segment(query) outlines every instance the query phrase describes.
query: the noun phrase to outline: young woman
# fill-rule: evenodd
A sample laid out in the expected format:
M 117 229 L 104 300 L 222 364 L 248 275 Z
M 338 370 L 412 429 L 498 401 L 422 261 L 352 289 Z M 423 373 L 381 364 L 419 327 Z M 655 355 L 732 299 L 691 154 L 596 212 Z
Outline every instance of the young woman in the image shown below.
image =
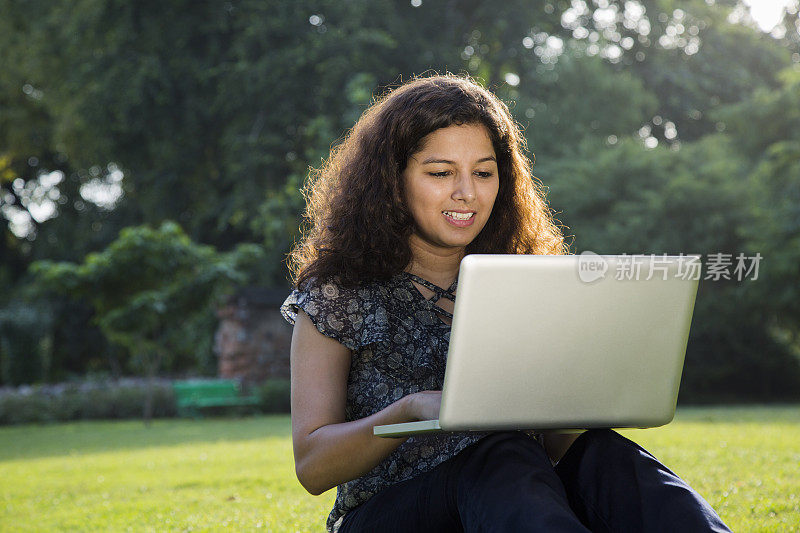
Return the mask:
M 280 309 L 294 326 L 291 355 L 293 445 L 297 476 L 304 488 L 315 495 L 337 486 L 337 497 L 327 522 L 328 531 L 504 531 L 728 531 L 717 515 L 697 493 L 639 446 L 609 430 L 592 430 L 576 436 L 548 436 L 543 443 L 523 431 L 421 435 L 399 439 L 376 438 L 371 432 L 374 425 L 438 418 L 459 261 L 469 253 L 560 254 L 568 252 L 526 158 L 524 137 L 501 100 L 471 80 L 450 75 L 419 78 L 394 90 L 369 108 L 309 183 L 307 213 L 311 228 L 291 255 L 296 288 Z

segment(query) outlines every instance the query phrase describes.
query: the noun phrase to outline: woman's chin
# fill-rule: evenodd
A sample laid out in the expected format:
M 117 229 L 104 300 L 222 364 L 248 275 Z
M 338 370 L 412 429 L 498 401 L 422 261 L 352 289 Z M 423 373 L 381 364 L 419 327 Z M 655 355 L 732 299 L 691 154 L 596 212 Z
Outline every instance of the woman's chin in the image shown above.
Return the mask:
M 416 233 L 412 234 L 412 239 L 433 247 L 450 249 L 455 248 L 464 248 L 470 244 L 477 236 L 478 232 L 474 228 L 464 229 L 445 228 L 433 234 L 422 234 Z
M 470 244 L 474 240 L 476 236 L 471 233 L 468 235 L 462 235 L 448 236 L 440 239 L 437 243 L 439 246 L 447 248 L 464 248 Z

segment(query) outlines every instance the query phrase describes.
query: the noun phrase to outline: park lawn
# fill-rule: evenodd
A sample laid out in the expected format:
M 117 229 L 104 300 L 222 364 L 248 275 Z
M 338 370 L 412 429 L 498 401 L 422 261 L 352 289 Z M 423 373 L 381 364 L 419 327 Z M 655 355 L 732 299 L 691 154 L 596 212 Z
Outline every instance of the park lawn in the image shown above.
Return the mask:
M 295 479 L 292 461 L 290 427 L 288 415 L 234 419 L 182 420 L 158 420 L 146 429 L 140 421 L 94 422 L 0 428 L 0 531 L 204 531 L 213 530 L 322 531 L 335 491 L 314 498 L 305 492 Z M 800 531 L 800 406 L 680 409 L 674 422 L 662 428 L 621 432 L 637 441 L 690 483 L 712 504 L 734 531 Z

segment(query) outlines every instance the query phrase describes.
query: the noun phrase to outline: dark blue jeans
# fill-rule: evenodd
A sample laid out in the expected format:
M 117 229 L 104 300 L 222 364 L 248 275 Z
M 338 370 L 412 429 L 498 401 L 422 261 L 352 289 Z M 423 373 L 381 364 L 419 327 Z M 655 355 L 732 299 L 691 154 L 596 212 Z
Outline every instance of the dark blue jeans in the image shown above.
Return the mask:
M 571 531 L 618 532 L 730 532 L 706 501 L 682 480 L 641 447 L 611 430 L 590 430 L 579 436 L 556 467 L 552 466 L 542 446 L 533 438 L 522 432 L 503 432 L 490 434 L 429 471 L 385 489 L 346 515 L 339 533 L 370 532 L 567 532 Z

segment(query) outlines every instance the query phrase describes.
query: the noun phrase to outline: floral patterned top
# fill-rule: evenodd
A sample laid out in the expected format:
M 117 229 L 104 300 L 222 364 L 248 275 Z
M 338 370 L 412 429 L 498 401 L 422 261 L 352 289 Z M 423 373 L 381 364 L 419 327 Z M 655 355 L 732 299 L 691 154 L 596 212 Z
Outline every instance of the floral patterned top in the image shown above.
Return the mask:
M 401 272 L 388 280 L 363 284 L 357 288 L 345 288 L 334 282 L 320 283 L 310 279 L 301 290 L 294 290 L 281 306 L 282 315 L 293 325 L 299 309 L 303 310 L 321 333 L 336 340 L 351 350 L 352 355 L 347 387 L 346 420 L 351 421 L 371 415 L 407 395 L 424 390 L 442 390 L 451 327 L 437 315 L 453 317 L 436 304 L 439 298 L 454 299 L 456 281 L 447 291 L 407 272 Z M 482 437 L 485 433 L 445 433 L 436 435 L 424 434 L 410 437 L 373 470 L 363 476 L 339 485 L 335 502 L 327 521 L 327 531 L 337 531 L 345 514 L 385 488 L 431 469 Z M 434 292 L 434 296 L 427 300 L 411 282 L 416 282 Z

